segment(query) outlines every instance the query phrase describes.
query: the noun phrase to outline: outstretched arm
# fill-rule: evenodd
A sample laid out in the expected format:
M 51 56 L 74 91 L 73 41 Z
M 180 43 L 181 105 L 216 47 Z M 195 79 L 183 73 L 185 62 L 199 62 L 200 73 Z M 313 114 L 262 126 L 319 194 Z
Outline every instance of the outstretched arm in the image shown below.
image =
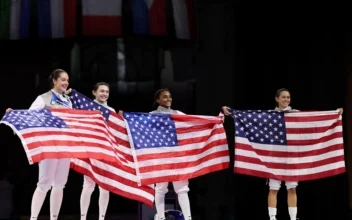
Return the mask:
M 225 106 L 224 106 L 222 108 L 224 115 L 228 116 L 229 114 L 230 116 L 229 107 Z

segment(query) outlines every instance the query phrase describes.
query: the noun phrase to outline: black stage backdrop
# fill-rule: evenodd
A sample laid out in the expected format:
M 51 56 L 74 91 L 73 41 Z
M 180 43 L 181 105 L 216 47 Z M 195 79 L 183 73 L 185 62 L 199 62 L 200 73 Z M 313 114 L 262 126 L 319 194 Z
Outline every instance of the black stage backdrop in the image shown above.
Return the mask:
M 135 80 L 154 81 L 151 85 L 129 93 L 119 94 L 114 86 L 109 104 L 115 108 L 131 111 L 152 111 L 153 92 L 162 85 L 159 73 L 163 67 L 160 63 L 164 58 L 159 51 L 181 47 L 193 48 L 191 55 L 187 53 L 192 59 L 183 69 L 191 70 L 194 83 L 190 92 L 184 93 L 183 87 L 174 87 L 174 107 L 189 114 L 217 115 L 224 104 L 239 109 L 274 109 L 274 95 L 276 90 L 284 87 L 291 91 L 292 107 L 302 110 L 331 110 L 344 106 L 344 135 L 346 142 L 346 155 L 352 154 L 351 126 L 346 126 L 348 115 L 352 113 L 351 96 L 347 97 L 347 87 L 351 94 L 352 81 L 347 76 L 351 74 L 352 46 L 352 37 L 346 30 L 334 29 L 333 24 L 308 15 L 297 17 L 293 12 L 291 16 L 285 12 L 279 13 L 266 10 L 249 10 L 230 0 L 215 1 L 197 1 L 198 39 L 193 43 L 162 39 L 126 37 L 127 74 Z M 72 63 L 70 52 L 75 42 L 82 44 L 88 39 L 79 39 L 48 41 L 33 40 L 0 42 L 0 64 L 3 93 L 0 108 L 4 111 L 7 106 L 16 109 L 28 108 L 37 95 L 47 91 L 46 78 L 54 68 L 71 69 Z M 235 174 L 230 169 L 190 180 L 190 199 L 194 219 L 210 220 L 221 219 L 268 219 L 267 202 L 268 187 L 265 179 Z M 334 177 L 313 181 L 300 182 L 298 188 L 298 218 L 314 220 L 348 219 L 350 184 L 347 173 Z M 0 126 L 2 138 L 0 166 L 1 179 L 7 178 L 13 186 L 14 217 L 29 215 L 31 198 L 36 185 L 38 174 L 37 165 L 29 166 L 19 141 L 6 126 Z M 65 191 L 61 214 L 79 216 L 79 199 L 83 182 L 80 174 L 71 172 Z M 105 58 L 100 60 L 105 75 L 92 75 L 89 68 L 82 67 L 84 76 L 80 76 L 71 82 L 73 87 L 89 95 L 90 88 L 97 80 L 105 80 L 108 64 Z M 137 213 L 137 202 L 112 195 L 107 215 Z M 286 189 L 283 184 L 278 197 L 278 220 L 288 220 Z M 228 117 L 225 122 L 229 143 L 229 150 L 233 155 L 233 125 Z M 99 194 L 97 189 L 93 194 L 90 214 L 98 213 L 97 202 Z M 107 39 L 94 39 L 95 44 L 113 45 L 115 40 Z M 41 211 L 44 216 L 49 214 L 49 195 Z M 142 56 L 133 46 L 136 42 L 148 52 Z M 133 65 L 140 67 L 149 76 L 133 70 Z M 102 45 L 100 55 L 112 51 Z M 88 52 L 82 49 L 80 57 L 88 56 Z M 117 81 L 111 74 L 111 83 Z M 347 164 L 351 173 L 351 162 Z M 177 78 L 188 78 L 184 75 Z M 81 60 L 83 66 L 85 61 Z

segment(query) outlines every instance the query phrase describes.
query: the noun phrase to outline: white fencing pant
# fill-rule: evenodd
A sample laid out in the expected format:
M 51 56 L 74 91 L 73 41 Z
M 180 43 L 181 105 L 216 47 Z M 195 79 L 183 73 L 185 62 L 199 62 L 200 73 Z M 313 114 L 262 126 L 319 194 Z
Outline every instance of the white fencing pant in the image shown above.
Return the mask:
M 186 220 L 191 219 L 190 203 L 189 200 L 188 193 L 189 189 L 188 184 L 189 184 L 188 180 L 184 180 L 186 181 L 178 181 L 172 182 L 173 184 L 174 189 L 178 196 L 178 200 L 183 214 Z M 165 218 L 165 195 L 168 191 L 168 182 L 165 182 L 161 183 L 157 183 L 155 186 L 155 203 L 158 217 L 161 219 Z
M 88 210 L 90 203 L 91 195 L 95 188 L 96 184 L 90 177 L 86 176 L 84 176 L 84 182 L 80 200 L 81 214 L 81 220 L 85 220 L 87 215 Z M 100 187 L 99 188 L 100 192 L 99 199 L 99 219 L 104 219 L 108 205 L 109 201 L 109 191 L 106 190 Z
M 48 190 L 52 187 L 50 199 L 50 211 L 51 219 L 57 219 L 61 206 L 63 195 L 63 189 L 67 182 L 70 166 L 70 158 L 64 158 L 62 159 L 46 159 L 39 162 L 39 180 L 37 184 L 37 187 L 33 195 L 32 201 L 31 214 L 31 219 L 36 219 L 38 216 L 46 196 Z
M 272 179 L 270 179 L 269 182 L 269 186 L 271 190 L 279 190 L 281 187 L 281 182 L 283 181 Z M 292 188 L 296 188 L 298 186 L 298 182 L 290 181 L 285 181 L 285 183 L 287 190 Z

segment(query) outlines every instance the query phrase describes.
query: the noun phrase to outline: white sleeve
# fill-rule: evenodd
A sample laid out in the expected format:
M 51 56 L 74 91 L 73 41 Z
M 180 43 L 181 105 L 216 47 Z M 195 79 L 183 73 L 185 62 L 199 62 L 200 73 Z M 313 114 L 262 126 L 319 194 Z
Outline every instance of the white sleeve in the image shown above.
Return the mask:
M 40 96 L 38 96 L 34 102 L 32 104 L 29 109 L 30 110 L 41 110 L 45 108 L 45 104 L 44 99 Z
M 177 114 L 182 115 L 186 115 L 186 114 L 182 112 L 177 110 Z

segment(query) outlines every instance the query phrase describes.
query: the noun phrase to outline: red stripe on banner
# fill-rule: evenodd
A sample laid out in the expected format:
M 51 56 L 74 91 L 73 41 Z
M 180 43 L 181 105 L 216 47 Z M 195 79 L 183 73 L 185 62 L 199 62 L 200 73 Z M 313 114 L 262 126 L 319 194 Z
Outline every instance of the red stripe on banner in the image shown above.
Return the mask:
M 63 0 L 64 20 L 64 35 L 67 37 L 72 37 L 76 36 L 77 21 L 76 16 L 77 18 L 76 0 Z
M 205 117 L 199 117 L 192 115 L 180 115 L 172 114 L 172 119 L 174 119 L 175 123 L 182 122 L 191 122 L 193 123 L 198 122 L 218 124 L 223 124 L 223 120 L 222 122 L 221 118 L 213 117 L 209 118 Z
M 288 116 L 289 115 L 285 115 L 285 122 L 315 122 L 320 121 L 333 120 L 337 120 L 340 116 L 337 112 L 336 114 L 328 115 L 311 115 L 307 116 L 295 115 L 297 116 L 292 115 Z
M 179 152 L 156 153 L 155 153 L 139 155 L 137 157 L 138 161 L 144 161 L 156 159 L 171 158 L 179 157 L 190 156 L 198 155 L 208 150 L 221 145 L 227 144 L 227 139 L 223 139 L 221 140 L 217 140 L 209 143 L 205 145 L 201 148 L 192 150 L 186 150 Z
M 80 137 L 86 138 L 90 138 L 103 141 L 109 142 L 109 143 L 117 145 L 117 144 L 115 141 L 115 140 L 108 139 L 103 136 L 94 135 L 92 134 L 78 133 L 59 131 L 49 131 L 43 132 L 45 131 L 41 131 L 39 132 L 35 132 L 27 133 L 23 135 L 23 138 L 31 138 L 36 137 L 39 139 L 41 139 L 37 137 L 41 136 L 45 137 L 46 136 L 54 135 L 63 136 L 63 135 L 73 137 L 82 138 Z M 110 150 L 112 149 L 110 148 L 112 147 L 108 146 L 104 148 Z M 53 142 L 55 139 L 56 138 L 53 138 Z
M 167 31 L 167 21 L 166 16 L 167 18 L 166 9 L 166 1 L 164 0 L 154 0 L 153 4 L 149 10 L 149 20 L 150 30 L 150 34 L 153 35 L 167 36 L 168 32 Z
M 229 168 L 229 162 L 223 162 L 225 163 L 221 163 L 210 166 L 208 166 L 204 168 L 194 172 L 185 174 L 177 174 L 179 175 L 172 174 L 168 176 L 167 175 L 160 177 L 149 178 L 141 179 L 141 183 L 142 185 L 146 185 L 163 182 L 169 182 L 186 180 L 199 176 L 207 174 L 213 172 L 223 170 Z
M 239 156 L 235 156 L 235 161 L 249 163 L 256 164 L 265 165 L 265 167 L 272 169 L 280 169 L 293 170 L 306 169 L 319 167 L 330 164 L 338 162 L 344 161 L 344 156 L 337 156 L 325 159 L 319 161 L 315 161 L 306 163 L 288 164 L 269 162 L 264 162 L 262 161 L 258 158 L 249 157 L 238 155 Z
M 205 142 L 210 139 L 213 135 L 219 134 L 223 134 L 224 132 L 224 131 L 223 127 L 212 130 L 212 131 L 209 135 L 201 137 L 190 138 L 178 141 L 178 144 L 180 147 L 186 145 L 200 143 Z
M 247 175 L 260 177 L 265 178 L 281 180 L 286 181 L 303 181 L 317 179 L 329 177 L 340 174 L 347 172 L 345 167 L 327 171 L 317 173 L 313 174 L 296 176 L 284 176 L 274 175 L 264 172 L 259 171 L 251 170 L 235 167 L 234 170 L 235 173 Z
M 49 159 L 53 159 L 72 158 L 80 158 L 84 159 L 85 158 L 90 158 L 105 161 L 116 161 L 116 157 L 112 157 L 108 155 L 101 153 L 96 153 L 92 154 L 85 152 L 74 152 L 76 153 L 68 152 L 41 152 L 37 154 L 36 154 L 31 157 L 34 164 L 35 163 L 42 161 L 40 160 Z
M 287 140 L 287 145 L 301 145 L 299 146 L 306 145 L 312 145 L 326 142 L 337 138 L 341 138 L 343 137 L 343 133 L 342 132 L 338 132 L 330 135 L 326 136 L 323 137 L 318 139 L 304 140 Z
M 88 36 L 103 36 L 120 37 L 122 34 L 122 20 L 121 16 L 94 16 L 88 15 L 90 16 L 84 15 L 82 21 L 82 31 L 83 35 Z
M 193 2 L 193 0 L 184 0 L 186 1 L 186 5 L 188 13 L 189 29 L 190 39 L 195 40 L 197 36 L 196 35 L 196 13 L 195 8 Z
M 342 126 L 342 120 L 340 120 L 335 123 L 334 123 L 330 126 L 317 127 L 309 128 L 286 128 L 287 135 L 288 134 L 303 134 L 318 133 L 322 133 L 334 128 L 338 126 Z
M 99 111 L 89 111 L 85 110 L 69 109 L 54 108 L 50 108 L 49 112 L 56 113 L 64 115 L 68 115 L 68 114 L 72 115 L 73 118 L 75 115 L 83 117 L 81 116 L 83 115 L 88 115 L 97 116 L 94 118 L 100 118 L 101 114 L 101 112 Z M 59 117 L 58 115 L 57 117 Z
M 111 192 L 124 197 L 139 201 L 146 204 L 151 207 L 153 207 L 153 201 L 148 200 L 144 197 L 140 196 L 136 194 L 130 193 L 117 188 L 102 182 L 101 182 L 95 178 L 93 174 L 88 170 L 82 167 L 71 163 L 71 169 L 75 170 L 75 171 L 80 173 L 89 177 L 100 186 L 104 189 Z M 92 167 L 95 172 L 93 165 Z
M 235 143 L 235 148 L 238 149 L 254 152 L 258 155 L 261 156 L 279 157 L 284 158 L 295 158 L 295 157 L 299 158 L 313 156 L 319 155 L 333 151 L 341 149 L 345 149 L 343 144 L 339 144 L 331 145 L 328 147 L 320 149 L 308 151 L 300 152 L 296 152 L 278 151 L 264 150 L 256 149 L 254 150 L 252 146 L 245 144 L 239 143 Z M 278 146 L 279 149 L 282 146 Z
M 123 134 L 127 135 L 127 131 L 126 128 L 124 128 L 116 124 L 109 121 L 108 125 L 111 126 L 109 127 Z
M 214 126 L 214 124 L 205 124 L 203 125 L 198 125 L 186 127 L 181 128 L 177 128 L 176 131 L 177 134 L 182 134 L 192 132 L 202 131 L 212 129 Z
M 224 150 L 226 151 L 219 151 L 206 156 L 198 159 L 195 161 L 182 162 L 166 164 L 158 165 L 147 166 L 141 167 L 139 169 L 140 173 L 146 173 L 152 171 L 150 170 L 157 171 L 173 169 L 177 169 L 194 167 L 213 159 L 221 157 L 228 156 L 228 149 Z

